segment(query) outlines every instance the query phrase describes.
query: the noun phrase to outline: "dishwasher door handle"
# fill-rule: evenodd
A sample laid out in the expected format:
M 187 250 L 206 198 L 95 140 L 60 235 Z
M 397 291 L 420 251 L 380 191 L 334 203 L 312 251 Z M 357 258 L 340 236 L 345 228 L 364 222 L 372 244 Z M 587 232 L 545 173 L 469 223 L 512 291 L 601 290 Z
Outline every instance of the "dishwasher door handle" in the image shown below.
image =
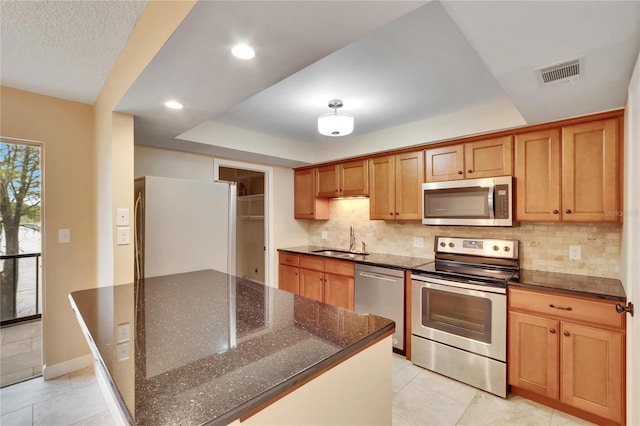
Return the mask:
M 359 270 L 359 275 L 363 277 L 371 278 L 388 281 L 393 282 L 397 282 L 400 278 L 401 277 L 395 278 L 390 278 L 386 276 L 360 271 Z

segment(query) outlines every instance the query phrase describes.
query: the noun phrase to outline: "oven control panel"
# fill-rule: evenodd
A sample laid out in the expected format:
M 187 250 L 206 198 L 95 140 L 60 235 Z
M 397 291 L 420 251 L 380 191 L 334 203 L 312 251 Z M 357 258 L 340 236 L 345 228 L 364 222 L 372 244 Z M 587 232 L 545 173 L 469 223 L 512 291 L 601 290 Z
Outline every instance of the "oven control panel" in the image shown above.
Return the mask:
M 447 237 L 438 236 L 435 239 L 435 252 L 440 253 L 462 254 L 489 257 L 513 259 L 518 259 L 518 240 L 489 239 L 475 238 Z

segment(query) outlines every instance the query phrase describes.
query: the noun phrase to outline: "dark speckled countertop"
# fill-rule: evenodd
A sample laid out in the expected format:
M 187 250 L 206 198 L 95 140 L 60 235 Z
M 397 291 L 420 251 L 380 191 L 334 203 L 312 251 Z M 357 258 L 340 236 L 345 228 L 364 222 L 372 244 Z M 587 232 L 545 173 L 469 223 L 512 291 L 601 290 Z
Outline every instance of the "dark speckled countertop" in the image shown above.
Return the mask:
M 559 273 L 541 271 L 521 269 L 519 282 L 508 283 L 511 286 L 518 286 L 541 290 L 557 292 L 572 295 L 624 302 L 626 301 L 626 296 L 620 280 L 608 278 Z
M 147 279 L 141 283 L 98 288 L 73 292 L 69 297 L 79 322 L 100 367 L 105 370 L 121 406 L 125 407 L 132 423 L 143 425 L 178 424 L 182 425 L 227 424 L 280 396 L 300 383 L 329 368 L 394 331 L 394 322 L 379 316 L 359 314 L 221 273 L 209 270 Z M 118 333 L 118 324 L 131 323 L 128 358 L 117 361 L 117 351 L 128 345 Z
M 300 246 L 280 249 L 278 250 L 281 251 L 307 255 L 311 255 L 352 261 L 363 264 L 409 270 L 426 263 L 433 261 L 433 258 L 421 258 L 388 254 L 372 253 L 365 255 L 354 253 L 352 257 L 344 257 L 328 256 L 318 251 L 321 250 L 344 250 L 342 249 L 334 249 L 325 247 L 313 246 Z

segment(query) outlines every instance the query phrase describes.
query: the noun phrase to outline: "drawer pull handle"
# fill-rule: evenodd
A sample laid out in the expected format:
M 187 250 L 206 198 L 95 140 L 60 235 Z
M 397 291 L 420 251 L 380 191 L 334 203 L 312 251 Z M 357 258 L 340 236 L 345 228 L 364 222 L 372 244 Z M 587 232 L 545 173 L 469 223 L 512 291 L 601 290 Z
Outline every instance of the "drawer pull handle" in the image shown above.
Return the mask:
M 573 310 L 572 307 L 566 307 L 556 306 L 553 304 L 549 304 L 549 307 L 554 309 L 558 309 L 562 310 L 571 311 Z
M 570 335 L 571 334 L 567 331 L 564 331 L 564 336 L 569 337 Z
M 556 334 L 556 330 L 553 328 L 552 328 L 549 330 L 551 334 Z

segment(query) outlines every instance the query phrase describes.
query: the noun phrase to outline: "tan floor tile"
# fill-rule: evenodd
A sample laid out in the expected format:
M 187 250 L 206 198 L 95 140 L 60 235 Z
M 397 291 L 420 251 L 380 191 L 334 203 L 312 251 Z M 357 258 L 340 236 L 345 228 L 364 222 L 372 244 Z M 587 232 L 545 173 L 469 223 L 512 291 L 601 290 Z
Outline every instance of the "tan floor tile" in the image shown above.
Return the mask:
M 0 361 L 0 370 L 4 373 L 11 373 L 28 368 L 32 368 L 42 364 L 42 356 L 40 351 L 29 351 L 24 353 L 1 358 Z
M 0 350 L 0 358 L 3 359 L 16 355 L 31 352 L 32 348 L 32 338 L 26 338 L 28 339 L 19 340 L 2 344 Z
M 42 425 L 44 426 L 57 425 L 70 425 L 96 415 L 108 409 L 106 403 L 98 386 L 96 385 L 73 390 L 68 393 L 59 395 L 38 403 L 34 404 L 34 426 Z
M 4 426 L 32 426 L 33 422 L 33 410 L 32 406 L 28 406 L 3 415 L 0 418 L 0 423 Z
M 34 369 L 31 367 L 29 367 L 24 369 L 10 373 L 4 374 L 0 377 L 0 385 L 1 387 L 12 385 L 16 383 L 21 382 L 34 376 L 39 373 L 34 373 Z
M 72 390 L 70 380 L 68 374 L 54 379 L 46 381 L 41 377 L 12 385 L 0 389 L 0 398 L 1 402 L 0 407 L 2 414 L 4 414 L 37 403 L 62 394 L 68 393 Z

